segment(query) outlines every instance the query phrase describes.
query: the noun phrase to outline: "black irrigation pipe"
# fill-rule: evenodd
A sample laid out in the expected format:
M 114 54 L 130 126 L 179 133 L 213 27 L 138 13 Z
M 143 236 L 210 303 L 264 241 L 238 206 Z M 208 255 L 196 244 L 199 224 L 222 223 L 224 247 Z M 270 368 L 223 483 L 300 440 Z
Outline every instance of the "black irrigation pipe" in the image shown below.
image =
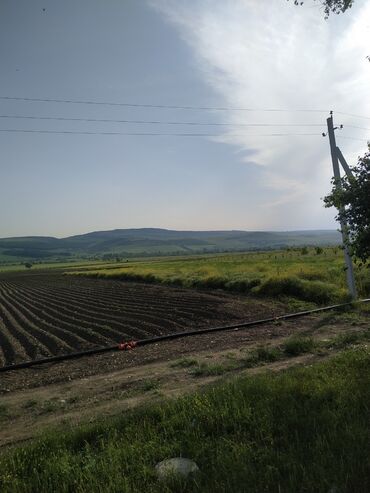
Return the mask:
M 308 315 L 342 308 L 352 306 L 354 302 L 347 302 L 347 303 L 332 305 L 324 307 L 272 317 L 264 319 L 217 327 L 212 327 L 204 329 L 179 332 L 140 340 L 132 342 L 134 347 L 148 345 L 167 340 L 171 340 L 179 338 L 216 332 L 231 330 L 243 329 L 274 322 L 302 317 Z M 48 363 L 53 363 L 107 352 L 121 349 L 119 344 L 115 344 L 109 346 L 101 347 L 67 354 L 48 357 L 0 367 L 0 372 L 5 372 L 27 368 Z M 370 298 L 356 301 L 356 303 L 365 303 L 370 302 Z

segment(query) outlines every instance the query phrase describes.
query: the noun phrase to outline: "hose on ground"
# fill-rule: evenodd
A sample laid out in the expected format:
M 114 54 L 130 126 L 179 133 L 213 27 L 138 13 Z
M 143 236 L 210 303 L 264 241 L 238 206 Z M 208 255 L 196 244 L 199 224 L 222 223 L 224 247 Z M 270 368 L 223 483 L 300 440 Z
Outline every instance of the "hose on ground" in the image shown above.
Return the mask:
M 118 350 L 128 350 L 139 346 L 143 346 L 169 340 L 215 332 L 242 329 L 247 329 L 255 326 L 302 317 L 312 314 L 353 306 L 353 301 L 347 303 L 337 304 L 319 308 L 298 312 L 262 319 L 252 321 L 242 322 L 235 324 L 201 329 L 197 329 L 174 333 L 134 341 L 124 342 L 117 344 L 81 351 L 42 358 L 0 367 L 0 372 L 6 372 L 28 368 L 33 366 L 59 362 L 103 353 Z M 363 299 L 355 302 L 358 303 L 369 303 L 370 299 Z

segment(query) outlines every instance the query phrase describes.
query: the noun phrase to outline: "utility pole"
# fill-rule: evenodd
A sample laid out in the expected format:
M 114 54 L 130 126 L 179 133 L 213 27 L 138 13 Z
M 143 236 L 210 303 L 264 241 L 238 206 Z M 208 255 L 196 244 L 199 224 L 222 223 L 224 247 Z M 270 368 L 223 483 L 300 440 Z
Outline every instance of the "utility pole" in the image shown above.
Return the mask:
M 327 120 L 328 135 L 329 139 L 333 169 L 334 176 L 338 187 L 341 187 L 340 179 L 341 179 L 338 156 L 347 173 L 347 167 L 350 173 L 349 168 L 342 154 L 336 145 L 332 112 L 330 112 L 330 116 Z M 347 223 L 342 219 L 340 222 L 346 268 L 346 273 L 348 288 L 352 299 L 355 300 L 357 297 L 357 293 L 354 275 L 353 263 L 349 252 L 347 240 L 348 236 L 347 231 Z M 344 209 L 340 209 L 341 212 Z

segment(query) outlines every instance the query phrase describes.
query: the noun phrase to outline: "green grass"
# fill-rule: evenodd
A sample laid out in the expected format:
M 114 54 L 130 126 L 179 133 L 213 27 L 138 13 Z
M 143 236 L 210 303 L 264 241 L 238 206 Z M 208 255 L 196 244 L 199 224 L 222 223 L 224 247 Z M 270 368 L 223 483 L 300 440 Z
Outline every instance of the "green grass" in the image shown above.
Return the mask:
M 369 420 L 370 398 L 370 351 L 364 348 L 347 351 L 325 362 L 306 368 L 295 368 L 277 375 L 264 374 L 256 377 L 240 378 L 217 384 L 205 391 L 173 401 L 142 408 L 94 423 L 68 429 L 59 429 L 30 444 L 0 454 L 0 489 L 2 493 L 50 492 L 165 493 L 172 492 L 295 493 L 299 492 L 328 493 L 331 489 L 343 493 L 364 493 L 370 491 L 370 427 Z M 202 472 L 195 482 L 172 484 L 161 483 L 156 480 L 154 467 L 157 462 L 173 456 L 183 456 L 195 460 Z
M 30 261 L 33 267 L 29 269 L 24 266 L 24 262 L 16 262 L 0 264 L 0 272 L 15 272 L 22 271 L 31 273 L 35 270 L 46 270 L 53 269 L 80 271 L 78 270 L 103 269 L 107 269 L 121 267 L 127 263 L 117 263 L 116 261 L 86 260 L 76 258 L 75 260 L 51 261 L 38 261 L 34 262 Z
M 363 342 L 370 340 L 370 330 L 369 329 L 362 331 L 351 331 L 340 334 L 334 338 L 328 341 L 328 346 L 336 349 L 340 349 Z
M 302 254 L 301 249 L 290 249 L 281 251 L 238 254 L 208 255 L 196 257 L 155 259 L 149 261 L 131 262 L 119 267 L 82 270 L 73 274 L 92 277 L 151 283 L 161 283 L 173 286 L 212 289 L 222 289 L 227 291 L 288 300 L 293 299 L 320 304 L 346 300 L 346 283 L 344 267 L 343 252 L 337 248 L 325 248 L 321 254 L 317 254 L 315 248 L 309 248 L 307 254 Z M 356 274 L 361 295 L 368 295 L 370 273 L 366 270 L 357 270 Z
M 199 377 L 216 376 L 221 375 L 231 370 L 231 367 L 233 367 L 233 364 L 229 362 L 228 364 L 210 364 L 205 362 L 201 362 L 196 366 L 192 367 L 189 373 L 194 377 Z
M 262 363 L 269 363 L 277 361 L 283 357 L 283 353 L 279 347 L 259 346 L 255 349 L 249 351 L 247 356 L 242 360 L 243 366 L 248 368 L 251 367 L 256 366 Z
M 151 391 L 156 390 L 159 388 L 159 382 L 155 380 L 147 379 L 140 383 L 139 390 L 144 391 L 142 392 L 147 392 Z
M 283 344 L 283 349 L 286 354 L 290 356 L 297 356 L 304 353 L 312 352 L 315 347 L 315 340 L 311 337 L 307 337 L 300 335 L 293 335 Z
M 183 358 L 178 360 L 177 360 L 170 364 L 170 367 L 175 368 L 187 368 L 198 365 L 198 360 L 191 358 Z

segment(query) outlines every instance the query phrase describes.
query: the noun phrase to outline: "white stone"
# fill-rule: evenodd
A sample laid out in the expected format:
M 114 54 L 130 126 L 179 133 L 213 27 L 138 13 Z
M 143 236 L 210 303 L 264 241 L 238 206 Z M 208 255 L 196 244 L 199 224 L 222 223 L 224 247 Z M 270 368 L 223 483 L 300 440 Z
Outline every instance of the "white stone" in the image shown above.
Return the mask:
M 180 476 L 186 478 L 194 475 L 198 473 L 199 469 L 196 463 L 190 459 L 179 457 L 167 459 L 159 463 L 155 466 L 157 474 L 160 479 L 166 479 L 166 478 L 174 475 Z

